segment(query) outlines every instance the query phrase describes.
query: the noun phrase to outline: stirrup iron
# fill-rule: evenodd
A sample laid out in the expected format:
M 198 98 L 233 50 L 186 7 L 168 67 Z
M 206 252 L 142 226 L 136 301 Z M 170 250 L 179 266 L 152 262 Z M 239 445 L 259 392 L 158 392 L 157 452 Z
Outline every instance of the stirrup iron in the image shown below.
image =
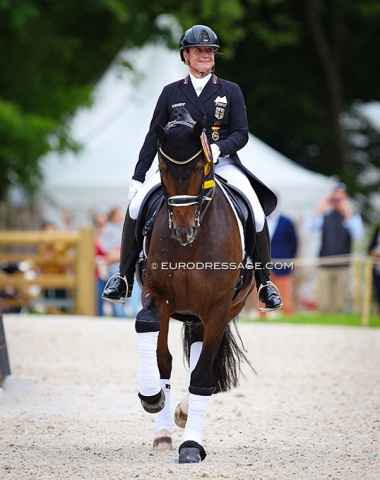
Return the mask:
M 125 304 L 128 293 L 128 285 L 127 281 L 125 277 L 121 276 L 119 272 L 117 272 L 110 277 L 105 286 L 102 293 L 102 299 L 103 299 L 108 302 L 116 304 Z M 108 287 L 111 281 L 115 280 L 113 279 L 119 279 L 125 282 L 126 286 L 126 292 L 125 296 L 123 300 L 112 299 L 104 296 L 103 293 Z
M 258 289 L 257 292 L 257 302 L 258 310 L 261 312 L 266 312 L 275 311 L 281 309 L 283 305 L 282 298 L 281 296 L 278 288 L 272 281 L 268 280 L 265 284 L 261 284 Z M 260 303 L 264 303 L 259 300 L 259 295 L 262 289 L 267 288 L 270 286 L 272 286 L 275 290 L 281 300 L 281 302 L 280 306 L 275 308 L 265 307 L 260 307 Z

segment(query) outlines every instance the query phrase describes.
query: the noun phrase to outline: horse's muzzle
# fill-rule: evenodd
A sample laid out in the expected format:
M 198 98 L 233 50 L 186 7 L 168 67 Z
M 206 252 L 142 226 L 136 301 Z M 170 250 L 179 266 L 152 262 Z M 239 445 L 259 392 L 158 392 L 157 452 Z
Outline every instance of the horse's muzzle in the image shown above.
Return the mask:
M 190 226 L 186 228 L 173 228 L 173 234 L 172 232 L 173 238 L 174 238 L 183 246 L 185 246 L 192 243 L 196 237 L 197 229 L 195 226 Z

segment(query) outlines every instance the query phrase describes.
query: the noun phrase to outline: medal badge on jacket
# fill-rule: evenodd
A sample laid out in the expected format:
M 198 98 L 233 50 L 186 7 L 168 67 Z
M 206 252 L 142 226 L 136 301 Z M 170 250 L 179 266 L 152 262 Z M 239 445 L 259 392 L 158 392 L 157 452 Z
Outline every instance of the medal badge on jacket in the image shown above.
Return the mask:
M 221 126 L 221 121 L 224 117 L 225 108 L 227 105 L 227 101 L 226 96 L 222 97 L 218 96 L 215 100 L 214 102 L 216 106 L 215 115 L 215 116 L 217 120 L 211 128 L 213 133 L 212 134 L 212 139 L 215 141 L 219 140 L 219 130 Z

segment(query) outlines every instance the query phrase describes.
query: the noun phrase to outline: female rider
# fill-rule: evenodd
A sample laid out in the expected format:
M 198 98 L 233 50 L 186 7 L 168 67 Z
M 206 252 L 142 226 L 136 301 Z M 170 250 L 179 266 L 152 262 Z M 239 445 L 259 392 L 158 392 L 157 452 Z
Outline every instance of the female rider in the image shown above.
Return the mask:
M 281 309 L 282 301 L 277 289 L 270 281 L 270 271 L 267 267 L 271 260 L 270 251 L 270 242 L 266 218 L 274 209 L 277 201 L 275 195 L 256 177 L 242 165 L 237 153 L 248 142 L 248 125 L 245 102 L 241 89 L 237 84 L 218 78 L 214 73 L 215 60 L 219 47 L 217 36 L 209 27 L 202 25 L 195 25 L 183 34 L 179 44 L 181 60 L 189 67 L 189 74 L 186 78 L 167 85 L 163 90 L 158 100 L 145 141 L 142 147 L 128 193 L 129 206 L 126 213 L 122 237 L 119 273 L 112 277 L 104 289 L 103 298 L 112 302 L 124 302 L 122 298 L 131 296 L 136 261 L 138 253 L 135 242 L 135 224 L 143 199 L 153 186 L 160 183 L 159 171 L 143 184 L 146 175 L 157 153 L 157 140 L 154 129 L 157 123 L 163 126 L 174 119 L 174 112 L 179 106 L 187 109 L 195 122 L 202 119 L 210 145 L 215 166 L 215 172 L 242 191 L 250 202 L 254 213 L 256 232 L 256 259 L 255 266 L 256 280 L 260 301 L 264 303 L 266 309 Z M 261 273 L 257 273 L 258 263 L 261 267 Z

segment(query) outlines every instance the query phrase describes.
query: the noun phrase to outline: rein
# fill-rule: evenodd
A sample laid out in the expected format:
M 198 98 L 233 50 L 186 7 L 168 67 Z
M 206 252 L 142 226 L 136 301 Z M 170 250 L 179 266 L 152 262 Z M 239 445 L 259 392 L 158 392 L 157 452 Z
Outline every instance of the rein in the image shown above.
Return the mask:
M 169 161 L 177 165 L 184 165 L 189 163 L 203 153 L 206 158 L 206 162 L 203 173 L 202 186 L 198 195 L 176 195 L 169 197 L 165 195 L 168 208 L 169 222 L 169 228 L 173 229 L 173 207 L 184 207 L 193 205 L 197 205 L 194 215 L 194 219 L 196 227 L 199 227 L 214 195 L 215 188 L 214 171 L 214 165 L 212 159 L 212 155 L 205 131 L 203 130 L 200 137 L 202 145 L 202 147 L 198 152 L 188 159 L 181 161 L 176 160 L 165 153 L 159 145 L 159 153 Z M 195 126 L 189 122 L 181 121 L 174 121 L 168 123 L 167 128 L 171 128 L 180 125 L 186 126 L 190 128 Z M 201 209 L 205 203 L 206 204 L 205 208 Z

